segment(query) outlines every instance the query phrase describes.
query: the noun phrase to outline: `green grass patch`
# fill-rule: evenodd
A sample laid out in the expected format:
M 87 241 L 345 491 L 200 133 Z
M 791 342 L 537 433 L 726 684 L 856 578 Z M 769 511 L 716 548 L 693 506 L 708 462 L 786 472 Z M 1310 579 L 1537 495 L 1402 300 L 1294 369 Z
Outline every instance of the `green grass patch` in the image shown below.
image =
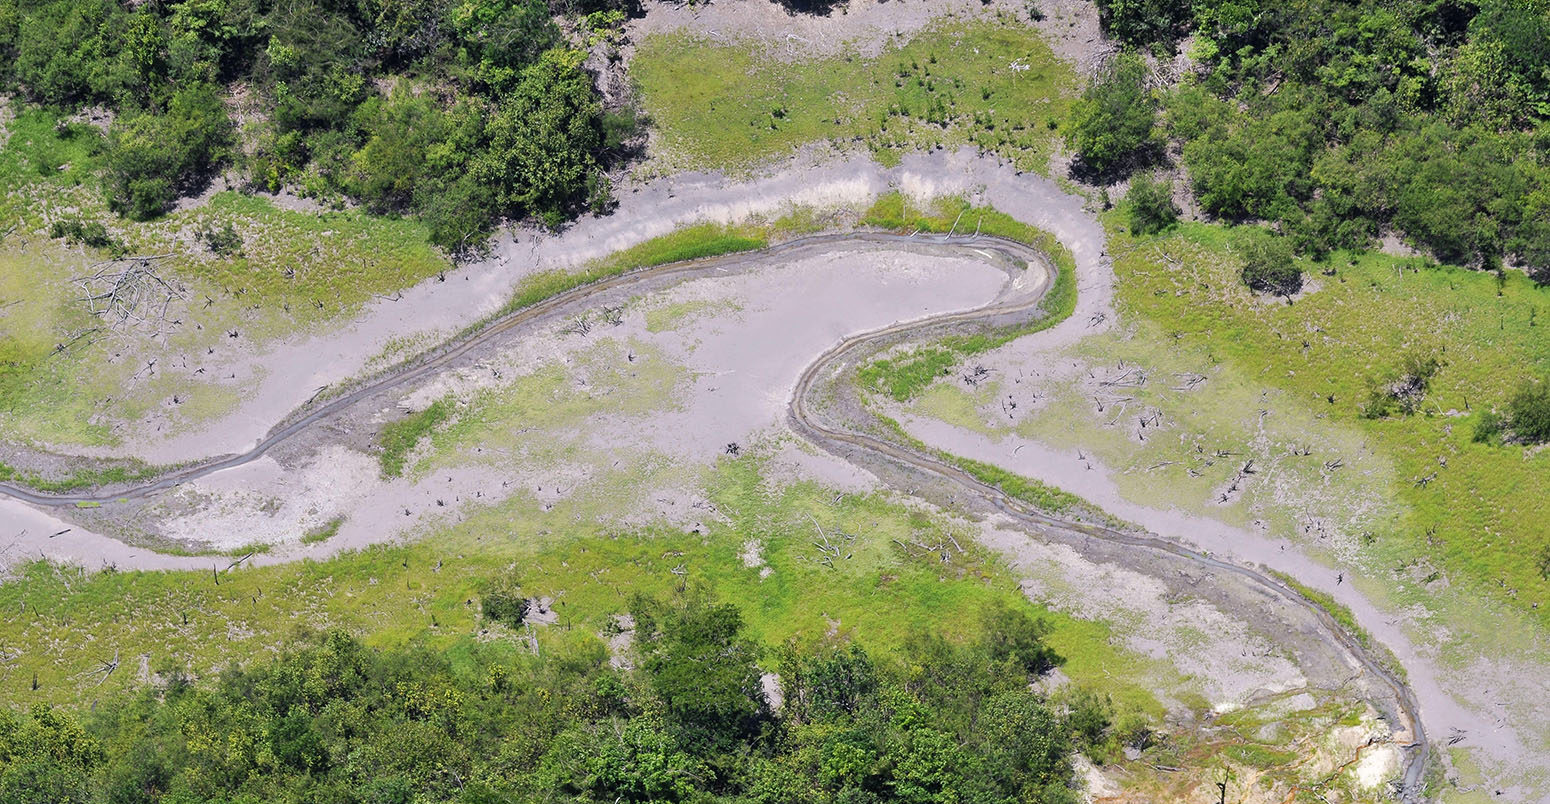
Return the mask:
M 1262 770 L 1279 767 L 1296 761 L 1300 758 L 1297 753 L 1276 750 L 1263 745 L 1252 743 L 1227 744 L 1223 749 L 1229 759 Z
M 769 242 L 764 233 L 756 228 L 704 223 L 688 226 L 646 241 L 591 263 L 576 271 L 558 269 L 535 274 L 524 280 L 512 298 L 494 317 L 498 317 L 543 301 L 570 290 L 633 270 L 687 260 L 757 250 L 767 247 Z
M 685 227 L 665 235 L 659 236 L 613 254 L 597 263 L 599 269 L 618 271 L 660 265 L 694 259 L 762 249 L 769 244 L 763 233 L 751 228 L 709 223 L 704 223 Z
M 963 358 L 963 353 L 953 349 L 936 346 L 928 346 L 913 349 L 896 357 L 877 359 L 858 370 L 858 379 L 862 386 L 872 391 L 884 393 L 896 400 L 902 402 L 914 398 L 940 377 L 950 374 L 952 369 Z
M 1070 66 L 1058 59 L 1036 30 L 1010 13 L 989 19 L 939 22 L 906 41 L 896 40 L 875 59 L 849 56 L 791 59 L 785 42 L 719 41 L 678 33 L 649 35 L 641 42 L 630 69 L 641 89 L 645 106 L 670 154 L 689 166 L 723 169 L 746 168 L 790 153 L 797 147 L 810 142 L 862 140 L 885 163 L 910 150 L 968 145 L 1003 156 L 1022 169 L 1044 172 L 1081 83 Z
M 336 535 L 345 520 L 344 516 L 336 516 L 324 524 L 308 531 L 302 536 L 301 543 L 309 545 L 325 542 Z
M 1335 600 L 1333 596 L 1299 582 L 1294 577 L 1271 569 L 1271 574 L 1327 613 L 1365 649 L 1371 649 L 1373 645 L 1372 637 L 1357 621 L 1353 612 L 1347 607 Z
M 1026 477 L 1010 472 L 997 466 L 955 456 L 945 456 L 952 463 L 988 485 L 994 486 L 1010 496 L 1051 514 L 1061 514 L 1083 509 L 1091 510 L 1092 506 L 1079 496 Z
M 913 555 L 893 543 L 949 530 L 953 524 L 890 502 L 882 495 L 836 493 L 813 483 L 770 483 L 756 458 L 723 461 L 708 481 L 709 499 L 724 518 L 696 533 L 653 527 L 615 528 L 599 524 L 598 511 L 572 497 L 546 507 L 524 496 L 470 514 L 466 520 L 413 543 L 372 547 L 331 558 L 220 572 L 86 572 L 39 562 L 17 568 L 17 576 L 0 586 L 0 607 L 11 613 L 0 626 L 0 642 L 15 658 L 0 677 L 0 697 L 9 702 L 80 703 L 134 689 L 141 683 L 135 673 L 119 671 L 100 685 L 95 669 L 117 649 L 126 662 L 145 654 L 153 665 L 180 664 L 199 674 L 266 655 L 298 627 L 345 627 L 378 647 L 416 642 L 447 648 L 478 635 L 477 592 L 485 579 L 515 574 L 526 595 L 554 597 L 560 623 L 537 631 L 545 650 L 600 633 L 636 592 L 663 596 L 685 583 L 705 586 L 717 599 L 737 602 L 758 641 L 773 648 L 791 639 L 816 641 L 835 631 L 885 655 L 909 636 L 929 628 L 941 633 L 969 633 L 985 605 L 1000 600 L 1045 619 L 1053 629 L 1048 640 L 1067 660 L 1065 670 L 1073 679 L 1112 696 L 1124 709 L 1155 715 L 1162 711 L 1146 680 L 1157 670 L 1151 660 L 1117 650 L 1109 626 L 1033 607 L 992 555 L 975 549 L 944 564 L 937 555 Z M 813 547 L 815 521 L 851 556 L 825 564 Z M 759 564 L 745 562 L 750 543 L 758 544 Z
M 1325 264 L 1306 263 L 1309 288 L 1292 304 L 1255 297 L 1238 280 L 1240 264 L 1233 251 L 1239 232 L 1223 227 L 1184 222 L 1160 237 L 1131 238 L 1117 213 L 1107 220 L 1118 279 L 1116 303 L 1126 315 L 1152 322 L 1170 350 L 1195 350 L 1261 385 L 1310 404 L 1325 422 L 1353 429 L 1364 437 L 1357 458 L 1372 454 L 1393 466 L 1382 496 L 1400 512 L 1389 527 L 1371 532 L 1364 551 L 1387 568 L 1429 562 L 1472 590 L 1466 597 L 1486 597 L 1543 625 L 1550 614 L 1550 579 L 1540 570 L 1540 559 L 1550 553 L 1550 532 L 1539 526 L 1550 514 L 1550 451 L 1477 443 L 1471 437 L 1480 412 L 1501 406 L 1524 378 L 1550 374 L 1550 341 L 1539 328 L 1550 311 L 1550 290 L 1513 271 L 1499 277 L 1417 258 L 1337 253 Z M 1367 420 L 1361 413 L 1374 388 L 1390 380 L 1411 352 L 1438 356 L 1442 363 L 1416 413 Z M 1419 602 L 1436 602 L 1421 584 L 1402 593 Z
M 58 476 L 50 476 L 29 470 L 21 470 L 0 461 L 0 480 L 16 483 L 40 492 L 60 494 L 112 485 L 133 483 L 151 478 L 165 471 L 167 467 L 157 467 L 135 462 L 99 468 L 79 468 Z M 95 503 L 84 503 L 82 507 L 97 507 Z
M 384 426 L 378 436 L 379 458 L 383 476 L 389 478 L 402 476 L 408 455 L 422 439 L 451 417 L 453 410 L 452 404 L 447 398 L 434 402 L 423 410 Z
M 879 414 L 875 417 L 893 438 L 920 452 L 957 467 L 984 483 L 999 489 L 1009 496 L 1029 504 L 1052 515 L 1080 513 L 1096 516 L 1102 515 L 1100 509 L 1079 496 L 1048 485 L 1038 480 L 1021 476 L 997 466 L 954 455 L 930 447 L 909 434 L 897 420 Z M 1110 524 L 1125 525 L 1117 520 L 1111 520 Z

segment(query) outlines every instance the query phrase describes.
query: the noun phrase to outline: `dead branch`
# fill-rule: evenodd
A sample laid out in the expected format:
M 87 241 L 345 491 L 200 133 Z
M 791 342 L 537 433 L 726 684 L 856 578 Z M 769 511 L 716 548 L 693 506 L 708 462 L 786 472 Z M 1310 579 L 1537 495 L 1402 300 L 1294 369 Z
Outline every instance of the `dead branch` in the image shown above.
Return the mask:
M 167 312 L 172 302 L 186 299 L 186 291 L 181 285 L 163 278 L 155 269 L 154 263 L 173 254 L 130 256 L 93 265 L 91 273 L 76 277 L 71 281 L 80 288 L 83 295 L 78 301 L 84 303 L 91 314 L 103 321 L 106 327 L 115 331 L 123 331 L 138 326 L 149 326 L 156 335 L 168 326 Z

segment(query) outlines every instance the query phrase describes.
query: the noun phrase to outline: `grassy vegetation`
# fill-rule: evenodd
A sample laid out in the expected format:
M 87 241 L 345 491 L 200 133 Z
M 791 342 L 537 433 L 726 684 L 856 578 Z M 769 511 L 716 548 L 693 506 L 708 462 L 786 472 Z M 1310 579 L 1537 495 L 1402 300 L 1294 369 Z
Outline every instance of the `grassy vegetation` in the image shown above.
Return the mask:
M 959 468 L 986 484 L 997 488 L 1009 496 L 1029 504 L 1049 514 L 1067 514 L 1080 513 L 1101 516 L 1101 510 L 1079 496 L 1054 487 L 1035 479 L 1024 477 L 996 466 L 950 454 L 930 447 L 908 433 L 895 419 L 879 414 L 876 418 L 889 433 L 891 438 L 908 445 L 917 451 Z M 1109 524 L 1124 525 L 1116 520 Z
M 761 249 L 768 245 L 768 237 L 765 231 L 755 226 L 733 226 L 711 223 L 688 226 L 646 241 L 602 259 L 594 261 L 576 271 L 558 269 L 535 274 L 524 280 L 512 298 L 495 316 L 499 316 L 540 302 L 559 294 L 596 281 L 626 273 L 632 270 L 686 260 Z
M 21 470 L 0 461 L 0 480 L 17 483 L 42 492 L 59 494 L 102 486 L 132 483 L 153 477 L 167 469 L 133 462 L 98 468 L 78 468 L 60 476 L 52 476 L 29 470 Z
M 990 555 L 976 550 L 945 565 L 937 555 L 911 555 L 891 541 L 948 526 L 873 495 L 840 495 L 814 484 L 772 485 L 753 458 L 722 464 L 711 480 L 711 500 L 727 521 L 709 523 L 702 534 L 650 528 L 624 530 L 599 526 L 596 509 L 578 500 L 564 499 L 548 510 L 523 497 L 480 511 L 433 538 L 407 545 L 375 547 L 329 559 L 221 572 L 104 572 L 95 574 L 39 563 L 20 568 L 20 577 L 0 587 L 0 606 L 13 613 L 0 628 L 0 644 L 16 656 L 0 678 L 0 696 L 9 702 L 85 702 L 139 685 L 131 668 L 142 654 L 155 666 L 174 661 L 203 675 L 239 656 L 263 654 L 298 626 L 347 628 L 375 645 L 427 644 L 446 648 L 476 637 L 480 629 L 474 600 L 480 582 L 514 569 L 528 595 L 555 597 L 559 627 L 540 630 L 539 642 L 552 646 L 594 639 L 634 593 L 663 594 L 683 583 L 704 583 L 718 599 L 738 601 L 752 631 L 767 646 L 791 639 L 816 640 L 833 631 L 853 636 L 871 650 L 889 652 L 908 635 L 929 627 L 951 634 L 974 623 L 985 603 L 998 599 L 1023 608 L 1029 605 Z M 1055 627 L 1048 642 L 1069 660 L 1064 670 L 1076 680 L 1112 695 L 1125 710 L 1157 714 L 1160 706 L 1141 680 L 1157 671 L 1148 660 L 1115 649 L 1108 626 L 1039 611 Z M 836 539 L 846 539 L 851 558 L 826 566 L 812 548 L 814 520 Z M 94 669 L 117 649 L 126 667 L 99 685 Z M 763 566 L 748 566 L 742 556 L 756 542 Z
M 1004 156 L 1023 169 L 1044 172 L 1079 82 L 1069 66 L 1058 60 L 1027 21 L 1003 15 L 995 19 L 941 22 L 904 41 L 895 41 L 877 58 L 842 56 L 793 60 L 785 51 L 786 43 L 722 42 L 679 34 L 656 34 L 643 40 L 630 67 L 642 90 L 646 111 L 658 126 L 667 149 L 691 165 L 714 168 L 742 168 L 790 153 L 797 146 L 816 141 L 862 139 L 884 162 L 912 149 L 969 145 Z
M 1083 509 L 1092 509 L 1091 505 L 1077 495 L 1053 487 L 1036 480 L 1023 477 L 994 465 L 959 457 L 949 457 L 950 461 L 982 482 L 995 487 L 1012 497 L 1051 514 L 1061 514 Z
M 1550 548 L 1550 536 L 1540 528 L 1550 487 L 1550 455 L 1529 447 L 1474 442 L 1474 422 L 1486 411 L 1503 405 L 1523 379 L 1550 371 L 1550 341 L 1538 335 L 1539 310 L 1550 310 L 1550 291 L 1515 273 L 1497 275 L 1438 265 L 1420 258 L 1338 254 L 1325 266 L 1315 266 L 1312 288 L 1294 304 L 1266 303 L 1234 281 L 1238 263 L 1232 254 L 1235 231 L 1188 223 L 1167 236 L 1135 240 L 1117 234 L 1113 247 L 1119 279 L 1118 303 L 1128 314 L 1154 322 L 1175 349 L 1199 349 L 1216 362 L 1317 410 L 1322 421 L 1363 434 L 1365 450 L 1394 468 L 1383 494 L 1401 511 L 1391 527 L 1366 536 L 1367 546 L 1404 567 L 1428 563 L 1517 610 L 1544 623 L 1550 587 L 1538 561 Z M 1437 356 L 1442 362 L 1415 414 L 1364 419 L 1364 403 L 1415 353 Z
M 452 403 L 445 398 L 434 402 L 423 410 L 385 425 L 378 435 L 379 455 L 383 476 L 390 478 L 402 475 L 407 456 L 419 442 L 450 417 L 452 413 Z
M 323 525 L 313 529 L 304 534 L 301 539 L 301 544 L 315 544 L 325 542 L 335 536 L 345 519 L 342 515 L 331 519 Z
M 319 327 L 355 312 L 375 295 L 390 293 L 450 268 L 448 261 L 426 242 L 425 227 L 413 221 L 373 216 L 356 210 L 315 212 L 281 208 L 267 198 L 222 191 L 198 205 L 149 222 L 129 223 L 114 216 L 93 183 L 104 140 L 96 127 L 63 123 L 56 112 L 24 108 L 9 125 L 11 135 L 0 149 L 0 218 L 16 224 L 0 248 L 0 433 L 10 440 L 52 445 L 118 443 L 125 429 L 154 416 L 185 427 L 220 415 L 235 406 L 238 394 L 213 374 L 173 373 L 166 368 Z M 102 339 L 71 278 L 90 273 L 92 265 L 113 256 L 115 249 L 70 243 L 50 236 L 53 223 L 101 225 L 107 238 L 132 254 L 172 254 L 156 264 L 163 277 L 184 287 L 185 301 L 173 303 L 169 320 L 178 320 L 159 337 L 147 328 Z M 243 241 L 238 249 L 219 255 L 197 240 L 194 232 L 229 228 Z M 144 371 L 153 359 L 163 370 Z
M 881 358 L 861 368 L 857 375 L 863 387 L 903 403 L 918 395 L 967 356 L 988 351 L 1021 336 L 1041 331 L 1067 318 L 1076 307 L 1075 262 L 1068 249 L 1049 233 L 1018 221 L 992 208 L 976 208 L 959 198 L 938 199 L 923 207 L 914 204 L 901 193 L 892 193 L 879 198 L 862 218 L 862 224 L 899 232 L 979 232 L 1025 243 L 1042 251 L 1056 268 L 1056 277 L 1040 304 L 1041 317 L 1031 323 L 991 333 L 949 337 L 930 345 L 918 347 L 890 358 Z

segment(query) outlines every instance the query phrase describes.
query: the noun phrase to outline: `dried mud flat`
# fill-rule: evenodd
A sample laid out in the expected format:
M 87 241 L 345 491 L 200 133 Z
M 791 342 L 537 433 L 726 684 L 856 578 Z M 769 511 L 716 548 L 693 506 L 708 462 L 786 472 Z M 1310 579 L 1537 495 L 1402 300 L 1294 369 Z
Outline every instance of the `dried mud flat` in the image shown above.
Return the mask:
M 847 335 L 897 322 L 985 305 L 1005 292 L 1009 276 L 982 261 L 920 248 L 871 248 L 837 245 L 804 256 L 754 255 L 729 264 L 725 275 L 668 281 L 594 299 L 468 356 L 465 363 L 363 402 L 254 462 L 128 506 L 44 511 L 1 501 L 0 562 L 43 556 L 95 566 L 210 569 L 212 557 L 164 555 L 110 537 L 145 538 L 235 547 L 257 538 L 288 545 L 250 558 L 255 564 L 315 557 L 373 541 L 431 535 L 463 507 L 521 493 L 543 502 L 609 479 L 621 465 L 645 478 L 615 510 L 688 527 L 711 515 L 696 491 L 697 472 L 733 445 L 775 444 L 781 472 L 861 489 L 891 484 L 953 511 L 968 504 L 952 487 L 898 477 L 898 469 L 871 458 L 845 459 L 792 444 L 785 417 L 792 387 L 813 356 Z M 697 220 L 729 221 L 804 206 L 853 209 L 894 188 L 920 198 L 962 193 L 1056 234 L 1077 257 L 1079 298 L 1076 315 L 1036 337 L 1042 345 L 1070 344 L 1112 326 L 1112 274 L 1104 254 L 1102 229 L 1075 199 L 1041 178 L 1022 176 L 968 153 L 913 156 L 891 171 L 861 160 L 791 170 L 735 185 L 713 175 L 681 176 L 626 196 L 617 216 L 582 223 L 559 238 L 505 243 L 494 261 L 468 268 L 470 279 L 424 284 L 404 296 L 425 299 L 429 320 L 417 320 L 384 301 L 323 347 L 340 361 L 316 360 L 318 344 L 294 343 L 256 357 L 277 367 L 304 353 L 315 381 L 337 382 L 359 372 L 398 324 L 421 332 L 450 331 L 498 305 L 507 289 L 536 266 L 570 266 Z M 1084 617 L 1129 606 L 1128 647 L 1196 673 L 1209 700 L 1227 706 L 1305 687 L 1341 690 L 1360 672 L 1317 636 L 1317 626 L 1245 586 L 1100 545 L 1079 536 L 1034 533 L 984 508 L 972 511 L 981 538 L 1028 578 L 1031 595 Z M 591 399 L 549 429 L 512 426 L 483 442 L 420 449 L 407 479 L 383 480 L 370 444 L 383 422 L 447 397 L 468 405 L 520 392 L 535 377 L 549 377 L 546 400 Z M 222 441 L 186 437 L 144 446 L 188 458 L 249 445 L 308 398 L 314 386 L 268 388 L 272 379 L 231 418 L 212 426 L 241 434 Z M 1395 632 L 1394 647 L 1418 692 L 1427 724 L 1455 707 L 1438 669 Z M 1206 651 L 1189 650 L 1158 635 L 1189 623 L 1212 625 Z M 300 535 L 342 516 L 337 534 L 318 545 L 299 545 Z M 1355 607 L 1364 626 L 1378 632 L 1384 612 L 1369 604 Z M 1103 578 L 1130 592 L 1121 601 L 1081 578 Z M 950 451 L 971 455 L 973 439 L 954 434 Z M 628 401 L 641 398 L 653 403 L 632 409 Z M 1038 467 L 1010 466 L 1034 477 Z

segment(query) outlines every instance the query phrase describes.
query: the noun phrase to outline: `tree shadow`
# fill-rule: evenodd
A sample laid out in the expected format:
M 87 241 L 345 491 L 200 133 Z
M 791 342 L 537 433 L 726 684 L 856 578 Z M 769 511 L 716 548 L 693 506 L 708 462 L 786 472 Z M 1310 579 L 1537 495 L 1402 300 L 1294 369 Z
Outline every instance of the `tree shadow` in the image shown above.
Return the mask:
M 836 8 L 845 5 L 848 0 L 775 0 L 791 15 L 802 14 L 821 17 L 829 17 Z
M 1138 172 L 1174 167 L 1168 156 L 1163 142 L 1149 144 L 1139 148 L 1120 160 L 1100 168 L 1088 162 L 1079 155 L 1072 160 L 1068 169 L 1068 177 L 1075 181 L 1096 187 L 1106 187 L 1118 184 Z

